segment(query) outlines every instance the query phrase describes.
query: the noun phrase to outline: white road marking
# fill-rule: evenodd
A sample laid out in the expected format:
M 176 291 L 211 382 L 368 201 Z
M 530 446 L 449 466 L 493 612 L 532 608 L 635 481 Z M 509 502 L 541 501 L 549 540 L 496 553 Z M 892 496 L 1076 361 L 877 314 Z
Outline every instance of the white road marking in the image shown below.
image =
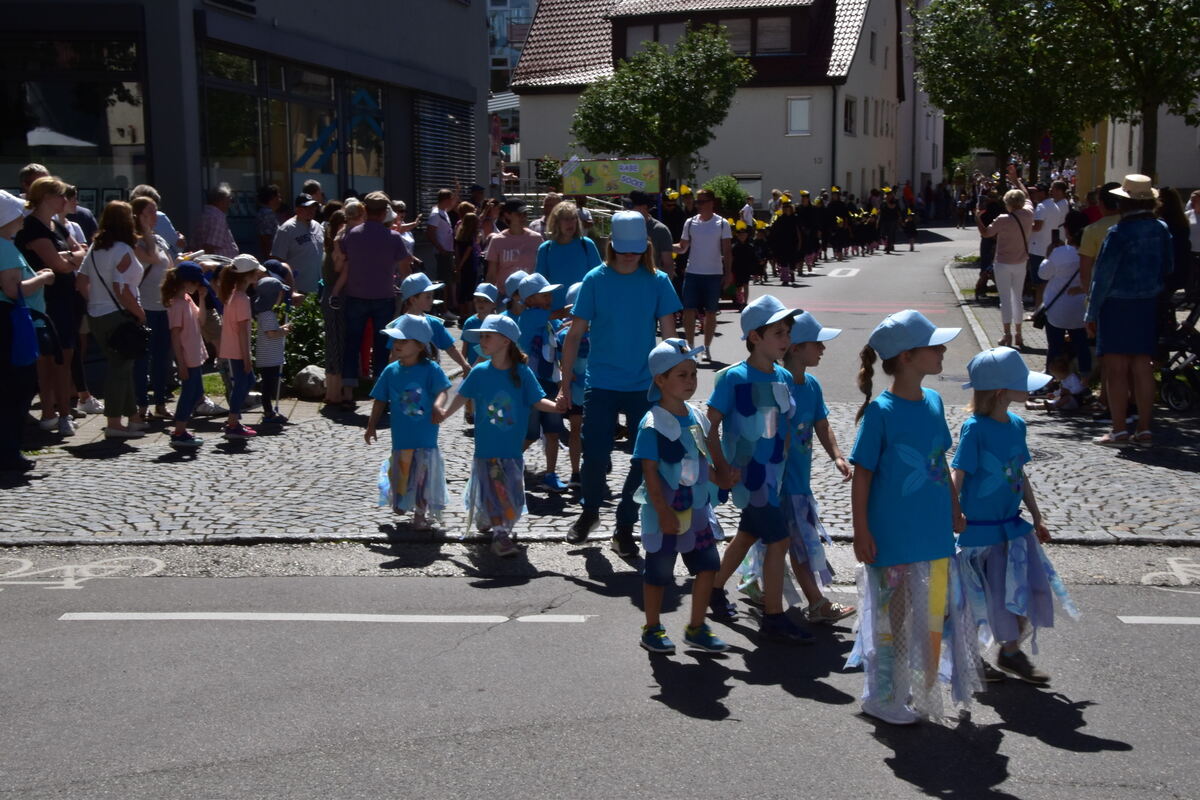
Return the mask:
M 402 623 L 481 624 L 499 624 L 511 621 L 529 622 L 580 623 L 587 621 L 589 615 L 529 615 L 513 618 L 501 615 L 438 615 L 270 612 L 69 612 L 60 616 L 59 621 L 232 621 L 259 622 L 369 622 Z
M 52 589 L 80 589 L 83 582 L 98 578 L 147 577 L 162 571 L 166 567 L 162 560 L 144 556 L 132 556 L 104 559 L 82 564 L 57 566 L 38 570 L 33 569 L 33 562 L 27 559 L 11 557 L 0 557 L 0 585 L 19 586 L 24 585 Z M 14 567 L 5 567 L 4 562 L 17 565 Z
M 826 273 L 827 277 L 841 278 L 844 277 L 854 277 L 860 272 L 860 268 L 844 267 L 840 267 L 831 270 Z
M 1118 619 L 1122 622 L 1128 624 L 1163 625 L 1200 625 L 1200 617 L 1156 616 L 1120 616 L 1119 614 Z

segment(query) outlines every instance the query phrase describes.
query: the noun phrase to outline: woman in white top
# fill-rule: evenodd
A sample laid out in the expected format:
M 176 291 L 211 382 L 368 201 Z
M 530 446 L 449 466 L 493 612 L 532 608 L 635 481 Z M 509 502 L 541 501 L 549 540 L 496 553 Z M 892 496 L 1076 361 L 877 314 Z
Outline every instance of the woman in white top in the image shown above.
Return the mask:
M 148 197 L 139 197 L 131 202 L 137 236 L 135 254 L 144 271 L 138 292 L 151 334 L 147 355 L 134 363 L 134 389 L 138 410 L 135 421 L 143 423 L 149 404 L 149 393 L 153 391 L 154 416 L 163 419 L 171 418 L 166 406 L 167 396 L 167 377 L 172 358 L 170 329 L 168 323 L 166 306 L 162 302 L 161 289 L 166 273 L 174 264 L 168 245 L 162 237 L 155 233 L 158 209 L 155 201 Z
M 134 359 L 120 353 L 112 346 L 114 333 L 131 317 L 145 325 L 146 315 L 139 299 L 139 287 L 144 270 L 134 251 L 137 240 L 132 209 L 128 203 L 113 200 L 103 209 L 93 245 L 84 257 L 81 272 L 87 290 L 90 330 L 106 355 L 107 368 L 104 386 L 105 413 L 108 423 L 104 431 L 107 439 L 142 438 L 145 424 L 136 422 L 137 409 L 134 394 L 133 371 Z M 123 417 L 130 418 L 130 424 L 121 423 Z
M 1086 377 L 1091 371 L 1091 355 L 1085 324 L 1085 295 L 1082 290 L 1079 256 L 1077 248 L 1088 219 L 1082 211 L 1070 211 L 1064 221 L 1067 243 L 1053 248 L 1038 269 L 1039 278 L 1048 281 L 1043 293 L 1046 312 L 1047 371 L 1052 360 L 1059 356 L 1069 357 L 1064 336 L 1069 333 L 1074 354 L 1078 363 L 1078 372 Z M 1080 289 L 1079 293 L 1072 293 L 1072 289 Z

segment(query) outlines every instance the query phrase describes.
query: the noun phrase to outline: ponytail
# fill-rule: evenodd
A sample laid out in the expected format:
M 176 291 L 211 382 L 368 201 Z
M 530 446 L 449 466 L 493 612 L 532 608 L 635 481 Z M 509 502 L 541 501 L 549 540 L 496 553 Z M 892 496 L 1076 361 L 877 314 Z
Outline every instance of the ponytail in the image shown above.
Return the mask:
M 527 356 L 519 347 L 516 343 L 508 340 L 508 356 L 510 361 L 509 374 L 515 388 L 521 388 L 521 380 L 520 367 L 526 364 L 528 360 Z
M 857 377 L 857 386 L 864 395 L 864 400 L 855 417 L 856 424 L 861 420 L 872 398 L 873 366 L 876 359 L 876 353 L 870 345 L 865 345 L 860 352 L 860 361 L 861 365 Z
M 180 278 L 175 268 L 171 268 L 167 272 L 161 287 L 161 301 L 164 306 L 169 306 L 182 289 L 184 283 Z

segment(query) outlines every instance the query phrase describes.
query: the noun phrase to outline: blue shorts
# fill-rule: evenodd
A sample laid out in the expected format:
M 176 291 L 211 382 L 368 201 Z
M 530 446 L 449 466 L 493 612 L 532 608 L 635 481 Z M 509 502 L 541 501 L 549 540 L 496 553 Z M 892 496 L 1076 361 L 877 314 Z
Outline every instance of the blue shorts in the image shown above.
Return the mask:
M 681 302 L 684 310 L 699 310 L 709 312 L 714 312 L 718 311 L 723 275 L 696 275 L 688 273 L 684 276 L 681 292 Z
M 757 507 L 751 505 L 743 509 L 741 515 L 738 526 L 738 532 L 745 532 L 757 539 L 764 544 L 769 544 L 789 538 L 787 523 L 781 506 L 766 505 Z
M 694 576 L 701 572 L 718 572 L 720 565 L 720 561 L 715 544 L 709 543 L 702 547 L 680 554 L 676 553 L 677 536 L 663 535 L 661 548 L 657 552 L 645 554 L 642 571 L 644 583 L 654 586 L 668 586 L 674 583 L 674 569 L 677 555 L 681 555 L 690 575 Z

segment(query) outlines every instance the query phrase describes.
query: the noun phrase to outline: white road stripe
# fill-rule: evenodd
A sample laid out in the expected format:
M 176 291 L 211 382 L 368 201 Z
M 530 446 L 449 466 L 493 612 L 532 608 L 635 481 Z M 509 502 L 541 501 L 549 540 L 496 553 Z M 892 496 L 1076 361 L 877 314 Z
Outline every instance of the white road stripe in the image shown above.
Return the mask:
M 1200 625 L 1200 617 L 1155 616 L 1120 616 L 1119 614 L 1118 619 L 1122 622 L 1128 624 L 1161 625 Z
M 510 617 L 499 615 L 444 615 L 382 614 L 263 612 L 69 612 L 60 616 L 59 621 L 237 621 L 260 622 L 369 622 L 402 623 L 481 624 L 499 624 L 512 621 Z M 588 615 L 526 615 L 515 619 L 522 622 L 582 623 L 587 621 Z

